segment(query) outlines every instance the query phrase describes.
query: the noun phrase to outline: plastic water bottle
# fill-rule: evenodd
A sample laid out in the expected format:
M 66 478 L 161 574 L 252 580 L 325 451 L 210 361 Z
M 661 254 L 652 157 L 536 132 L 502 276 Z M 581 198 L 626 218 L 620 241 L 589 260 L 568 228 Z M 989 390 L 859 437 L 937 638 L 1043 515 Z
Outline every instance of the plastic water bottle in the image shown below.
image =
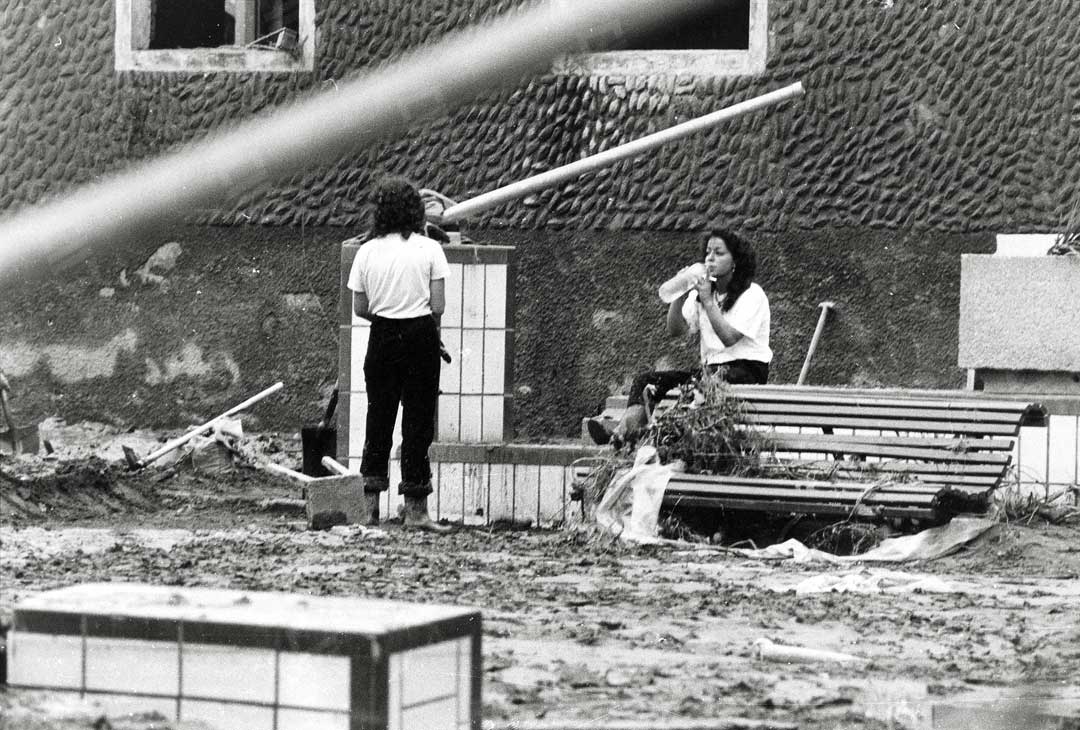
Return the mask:
M 703 263 L 697 262 L 680 270 L 676 275 L 662 284 L 658 290 L 659 297 L 665 303 L 670 303 L 695 287 L 700 279 L 706 276 L 706 269 Z

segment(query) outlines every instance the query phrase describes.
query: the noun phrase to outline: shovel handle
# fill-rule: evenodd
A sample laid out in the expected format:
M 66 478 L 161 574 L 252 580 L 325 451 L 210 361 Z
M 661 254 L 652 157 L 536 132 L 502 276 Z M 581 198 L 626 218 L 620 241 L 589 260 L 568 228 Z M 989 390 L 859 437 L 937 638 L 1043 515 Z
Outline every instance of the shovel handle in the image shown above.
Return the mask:
M 334 416 L 339 398 L 339 389 L 336 385 L 332 392 L 323 418 L 318 425 L 320 429 L 324 428 L 330 423 Z
M 3 418 L 11 434 L 13 441 L 17 439 L 17 435 L 12 417 L 11 417 L 7 390 L 3 388 L 0 388 L 0 409 L 2 412 Z

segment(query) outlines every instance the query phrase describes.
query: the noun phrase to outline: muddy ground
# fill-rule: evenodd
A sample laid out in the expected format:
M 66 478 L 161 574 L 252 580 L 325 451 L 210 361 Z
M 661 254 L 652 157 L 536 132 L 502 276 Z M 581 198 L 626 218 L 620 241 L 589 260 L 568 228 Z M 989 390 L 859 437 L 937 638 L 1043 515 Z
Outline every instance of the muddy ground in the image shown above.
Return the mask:
M 0 601 L 0 622 L 8 623 L 15 602 L 38 592 L 82 582 L 117 580 L 439 602 L 481 607 L 484 615 L 484 718 L 495 726 L 558 721 L 655 721 L 730 718 L 728 727 L 847 728 L 1080 727 L 1080 525 L 1051 525 L 1040 519 L 1002 524 L 957 554 L 922 564 L 838 566 L 755 561 L 717 549 L 624 546 L 591 531 L 464 530 L 440 537 L 403 531 L 392 521 L 375 531 L 341 527 L 325 532 L 306 531 L 297 484 L 251 468 L 235 468 L 215 477 L 183 465 L 131 474 L 124 469 L 119 443 L 146 454 L 159 444 L 159 434 L 115 433 L 103 426 L 51 424 L 52 458 L 0 459 Z M 102 719 L 101 712 L 77 699 L 0 689 L 0 728 L 169 728 L 173 725 L 153 716 Z M 755 643 L 761 639 L 854 654 L 863 660 L 855 663 L 779 663 L 760 658 Z M 823 574 L 883 577 L 877 592 L 806 594 L 795 590 L 804 581 Z M 244 439 L 247 452 L 295 467 L 299 462 L 297 438 L 273 434 Z M 918 575 L 938 578 L 914 592 L 888 588 Z

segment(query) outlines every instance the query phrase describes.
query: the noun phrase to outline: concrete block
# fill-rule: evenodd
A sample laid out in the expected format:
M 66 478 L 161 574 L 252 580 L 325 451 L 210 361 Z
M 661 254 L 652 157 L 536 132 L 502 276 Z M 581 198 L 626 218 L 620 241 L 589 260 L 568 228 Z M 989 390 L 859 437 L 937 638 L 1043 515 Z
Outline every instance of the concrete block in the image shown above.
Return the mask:
M 415 730 L 445 727 L 457 730 L 480 728 L 481 622 L 479 611 L 456 607 L 302 595 L 113 583 L 73 586 L 22 600 L 14 608 L 9 679 L 11 686 L 88 694 L 113 714 L 155 710 L 172 720 L 251 730 L 289 730 L 367 728 Z
M 983 369 L 1080 372 L 1080 309 L 1077 305 L 1077 294 L 1080 290 L 1080 256 L 1013 257 L 982 255 L 963 255 L 961 263 L 961 288 L 958 365 L 963 368 Z
M 307 497 L 306 506 L 309 525 L 315 521 L 317 515 L 341 511 L 345 517 L 345 524 L 366 524 L 370 518 L 370 514 L 366 507 L 363 497 L 363 479 L 358 473 L 354 475 L 326 477 L 316 479 L 304 485 Z

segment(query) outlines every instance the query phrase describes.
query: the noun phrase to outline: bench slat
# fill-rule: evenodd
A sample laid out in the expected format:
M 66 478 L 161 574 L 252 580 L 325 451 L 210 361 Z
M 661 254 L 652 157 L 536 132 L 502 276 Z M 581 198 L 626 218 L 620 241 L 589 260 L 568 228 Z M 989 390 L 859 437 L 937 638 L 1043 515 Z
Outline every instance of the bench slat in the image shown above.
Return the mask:
M 979 474 L 936 472 L 915 469 L 905 470 L 896 468 L 878 469 L 860 468 L 856 465 L 838 467 L 830 469 L 828 463 L 824 465 L 820 462 L 806 462 L 806 467 L 819 469 L 823 473 L 828 473 L 837 477 L 850 480 L 871 479 L 877 476 L 906 475 L 924 484 L 946 485 L 976 487 L 988 490 L 997 484 L 1001 477 L 1001 469 L 987 474 Z M 768 473 L 779 475 L 790 475 L 791 471 L 785 471 L 785 467 L 766 467 Z M 803 466 L 802 464 L 789 465 L 795 467 Z
M 846 442 L 839 438 L 829 441 L 818 441 L 812 435 L 804 436 L 778 434 L 774 437 L 770 436 L 770 443 L 778 451 L 816 452 L 827 453 L 840 452 L 850 455 L 875 456 L 960 464 L 987 464 L 1004 466 L 1010 459 L 1010 454 L 994 452 L 982 452 L 966 453 L 934 448 L 911 448 L 899 445 L 858 442 Z
M 749 494 L 756 496 L 788 497 L 794 499 L 857 500 L 861 494 L 868 493 L 865 502 L 930 504 L 942 489 L 914 482 L 884 484 L 873 490 L 874 482 L 840 482 L 809 480 L 793 480 L 690 474 L 677 474 L 669 480 L 668 491 L 683 493 L 730 495 Z
M 782 500 L 764 500 L 721 498 L 713 496 L 673 495 L 664 496 L 663 505 L 669 507 L 687 506 L 694 507 L 717 508 L 746 511 L 757 511 L 788 514 L 814 514 L 853 515 L 869 519 L 878 517 L 889 518 L 902 518 L 937 521 L 938 515 L 937 510 L 923 507 L 893 506 L 878 505 L 873 507 L 863 504 L 856 506 L 823 502 L 790 502 Z
M 822 428 L 841 428 L 868 429 L 895 432 L 913 432 L 1000 436 L 1015 436 L 1019 431 L 1019 423 L 1006 424 L 953 422 L 912 420 L 908 421 L 876 419 L 863 419 L 855 417 L 833 416 L 825 414 L 818 416 L 778 414 L 766 414 L 761 418 L 748 413 L 745 420 L 749 424 L 759 426 L 804 426 Z
M 999 438 L 976 438 L 928 437 L 884 436 L 857 434 L 847 435 L 804 433 L 766 432 L 766 436 L 775 443 L 787 443 L 799 440 L 810 440 L 819 446 L 841 445 L 845 446 L 858 445 L 891 445 L 939 449 L 958 453 L 989 452 L 1011 452 L 1014 445 L 1013 439 Z
M 968 422 L 1017 424 L 1019 414 L 999 411 L 965 410 L 952 410 L 945 408 L 931 408 L 927 407 L 913 408 L 883 407 L 876 405 L 822 404 L 818 405 L 796 404 L 781 404 L 754 402 L 747 405 L 747 412 L 755 415 L 764 414 L 800 414 L 831 417 L 836 416 L 845 416 L 870 419 L 924 420 L 950 422 Z
M 877 406 L 892 406 L 908 408 L 926 407 L 965 410 L 1003 411 L 1034 418 L 1045 417 L 1045 410 L 1039 404 L 1018 400 L 992 400 L 977 396 L 939 399 L 919 396 L 905 397 L 894 394 L 887 396 L 870 395 L 865 392 L 852 392 L 839 388 L 826 391 L 807 389 L 803 386 L 773 386 L 735 385 L 730 388 L 735 395 L 750 402 L 774 402 L 828 404 L 843 404 Z
M 964 473 L 938 473 L 912 470 L 904 471 L 893 468 L 878 472 L 853 468 L 840 468 L 835 471 L 838 476 L 854 479 L 862 477 L 873 476 L 878 473 L 895 474 L 906 474 L 922 483 L 946 486 L 962 486 L 989 490 L 999 482 L 1001 475 L 1000 471 L 984 475 L 975 475 Z

